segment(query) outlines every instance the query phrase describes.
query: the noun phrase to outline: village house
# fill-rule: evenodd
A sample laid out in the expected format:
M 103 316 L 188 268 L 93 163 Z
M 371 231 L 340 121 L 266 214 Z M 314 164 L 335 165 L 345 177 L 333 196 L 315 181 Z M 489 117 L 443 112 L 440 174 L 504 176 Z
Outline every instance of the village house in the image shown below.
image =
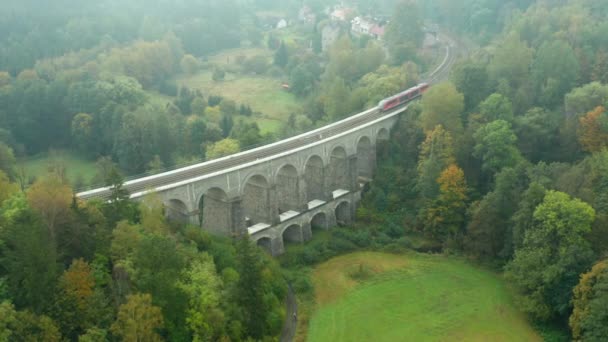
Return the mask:
M 379 40 L 382 40 L 385 33 L 385 26 L 372 19 L 356 16 L 351 22 L 351 32 L 355 35 L 367 35 Z

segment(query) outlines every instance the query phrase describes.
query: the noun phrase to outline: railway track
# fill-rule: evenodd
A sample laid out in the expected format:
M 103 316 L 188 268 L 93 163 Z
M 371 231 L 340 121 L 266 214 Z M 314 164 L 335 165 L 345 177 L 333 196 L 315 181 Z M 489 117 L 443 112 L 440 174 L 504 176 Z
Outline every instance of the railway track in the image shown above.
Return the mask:
M 322 140 L 329 139 L 337 135 L 396 112 L 401 109 L 387 113 L 381 112 L 376 106 L 363 112 L 340 121 L 303 134 L 274 143 L 226 157 L 197 164 L 125 182 L 123 186 L 131 194 L 140 194 L 149 190 L 171 185 L 191 179 L 208 175 L 224 170 L 232 169 L 236 167 L 274 156 L 313 144 Z M 456 59 L 452 50 L 453 42 L 446 36 L 446 56 L 440 66 L 429 75 L 427 83 L 434 84 L 445 78 Z M 96 199 L 107 200 L 112 192 L 109 186 L 96 189 L 80 192 L 76 196 L 84 200 Z

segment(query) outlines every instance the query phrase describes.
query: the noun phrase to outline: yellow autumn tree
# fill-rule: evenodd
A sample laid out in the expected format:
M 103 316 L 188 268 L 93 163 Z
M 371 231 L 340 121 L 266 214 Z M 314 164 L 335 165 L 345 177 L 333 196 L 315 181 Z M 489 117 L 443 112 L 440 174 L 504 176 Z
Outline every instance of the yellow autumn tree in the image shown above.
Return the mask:
M 453 163 L 443 171 L 437 180 L 440 191 L 438 197 L 431 206 L 426 210 L 425 225 L 425 232 L 432 237 L 444 243 L 449 239 L 456 238 L 462 231 L 465 219 L 466 202 L 467 196 L 467 188 L 463 170 Z
M 136 294 L 127 296 L 127 302 L 120 306 L 116 320 L 112 325 L 110 331 L 122 341 L 128 342 L 151 341 L 151 342 L 162 341 L 161 336 L 155 331 L 163 326 L 163 317 L 160 308 L 152 304 L 152 298 L 150 294 Z
M 68 215 L 72 201 L 72 190 L 69 185 L 65 184 L 58 176 L 51 174 L 37 181 L 28 189 L 27 194 L 28 204 L 40 215 L 50 234 L 51 238 L 55 238 L 58 224 L 61 220 L 65 219 Z

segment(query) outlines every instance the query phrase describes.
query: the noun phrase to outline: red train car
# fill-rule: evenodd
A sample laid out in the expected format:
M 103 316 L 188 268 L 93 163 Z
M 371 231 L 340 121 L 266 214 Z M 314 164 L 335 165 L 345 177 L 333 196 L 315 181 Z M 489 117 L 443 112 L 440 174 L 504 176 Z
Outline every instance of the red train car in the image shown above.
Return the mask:
M 387 111 L 394 108 L 407 103 L 421 96 L 428 89 L 430 85 L 426 83 L 423 83 L 392 96 L 384 99 L 379 102 L 378 106 L 381 111 Z

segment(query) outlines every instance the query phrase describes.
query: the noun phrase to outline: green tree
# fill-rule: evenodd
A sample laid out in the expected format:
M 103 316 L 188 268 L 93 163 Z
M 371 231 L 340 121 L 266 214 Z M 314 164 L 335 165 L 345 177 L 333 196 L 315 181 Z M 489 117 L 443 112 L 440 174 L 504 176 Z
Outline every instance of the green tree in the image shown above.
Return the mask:
M 206 155 L 207 159 L 213 159 L 218 158 L 239 152 L 240 150 L 239 142 L 237 140 L 229 138 L 221 140 L 208 146 L 206 150 Z
M 400 1 L 395 8 L 386 30 L 385 39 L 390 52 L 394 56 L 396 64 L 400 64 L 404 61 L 403 58 L 395 58 L 396 53 L 404 46 L 410 45 L 414 48 L 420 47 L 422 43 L 424 35 L 422 31 L 422 24 L 417 3 L 413 1 Z
M 4 172 L 10 179 L 14 179 L 15 175 L 15 171 L 16 161 L 13 151 L 9 146 L 0 141 L 0 170 Z
M 513 282 L 520 289 L 521 297 L 518 302 L 523 310 L 538 319 L 547 320 L 556 317 L 566 318 L 571 306 L 570 301 L 572 290 L 577 283 L 579 274 L 590 266 L 593 258 L 593 253 L 588 242 L 584 239 L 584 235 L 590 231 L 596 213 L 591 206 L 577 199 L 572 199 L 567 194 L 555 191 L 547 191 L 543 201 L 535 210 L 533 216 L 533 225 L 526 231 L 523 246 L 515 252 L 515 258 L 506 266 L 506 275 L 508 280 Z
M 548 111 L 545 109 L 537 107 L 528 110 L 524 115 L 515 117 L 514 129 L 517 136 L 517 144 L 518 148 L 526 159 L 532 162 L 537 162 L 543 160 L 551 160 L 557 157 L 554 147 L 558 144 L 557 139 L 559 132 L 558 130 L 560 117 L 558 113 Z
M 156 332 L 163 326 L 163 317 L 160 309 L 156 306 L 152 305 L 152 297 L 148 294 L 135 294 L 127 297 L 127 302 L 120 306 L 116 320 L 112 325 L 111 330 L 114 335 L 121 338 L 124 342 L 151 341 L 162 341 L 161 336 Z
M 286 44 L 282 41 L 278 49 L 275 53 L 274 58 L 274 64 L 282 68 L 283 68 L 287 65 L 289 61 L 289 57 L 287 49 Z
M 185 271 L 183 279 L 178 285 L 189 297 L 188 316 L 186 320 L 189 328 L 192 332 L 194 341 L 209 341 L 218 339 L 221 328 L 224 324 L 224 317 L 223 313 L 220 309 L 220 304 L 222 285 L 221 280 L 216 273 L 215 266 L 211 257 L 207 254 L 203 254 L 193 261 Z
M 29 307 L 37 313 L 42 313 L 50 308 L 56 283 L 60 270 L 55 240 L 51 238 L 49 231 L 34 212 L 28 208 L 26 200 L 22 197 L 17 197 L 4 202 L 2 209 L 3 221 L 2 240 L 4 244 L 2 256 L 2 264 L 8 279 L 8 293 L 18 307 Z
M 511 101 L 506 97 L 498 93 L 494 93 L 482 102 L 479 106 L 479 110 L 486 122 L 491 122 L 497 120 L 503 120 L 509 122 L 513 122 L 513 111 Z
M 244 327 L 247 335 L 256 339 L 260 339 L 266 334 L 266 323 L 269 312 L 269 310 L 263 298 L 264 289 L 262 275 L 262 267 L 259 254 L 249 240 L 245 235 L 237 244 L 237 270 L 240 275 L 237 286 L 237 300 L 242 311 Z
M 95 142 L 94 137 L 95 137 L 94 130 L 95 129 L 92 115 L 85 113 L 78 113 L 72 120 L 71 127 L 71 131 L 72 137 L 74 141 L 74 145 L 85 155 L 89 155 L 93 148 L 92 144 L 96 143 Z
M 457 140 L 462 133 L 463 129 L 461 115 L 464 109 L 464 96 L 456 90 L 456 87 L 451 83 L 445 82 L 430 88 L 426 93 L 422 99 L 422 103 L 423 111 L 420 118 L 423 129 L 428 130 L 434 129 L 438 125 L 442 126 L 451 133 L 452 137 Z
M 474 156 L 482 160 L 482 169 L 490 174 L 494 174 L 505 167 L 514 166 L 522 159 L 519 151 L 516 146 L 517 138 L 511 129 L 511 124 L 503 120 L 496 120 L 481 127 L 475 132 L 474 137 L 475 141 Z
M 580 68 L 579 63 L 572 48 L 567 42 L 559 40 L 544 42 L 537 52 L 535 59 L 532 66 L 532 74 L 540 100 L 540 103 L 546 106 L 552 106 L 556 105 L 562 101 L 563 97 L 575 84 Z
M 608 85 L 604 85 L 598 82 L 594 82 L 574 89 L 565 96 L 565 103 L 566 111 L 570 114 L 578 114 L 576 115 L 584 114 L 600 106 L 606 105 L 606 101 L 608 101 Z
M 193 56 L 189 54 L 185 54 L 182 58 L 180 62 L 181 71 L 189 75 L 193 75 L 194 74 L 198 71 L 199 67 L 199 63 L 197 59 Z
M 464 95 L 465 109 L 467 111 L 474 110 L 477 106 L 480 103 L 487 97 L 490 90 L 489 74 L 485 65 L 471 61 L 456 64 L 451 72 L 450 78 L 456 87 L 458 91 Z

